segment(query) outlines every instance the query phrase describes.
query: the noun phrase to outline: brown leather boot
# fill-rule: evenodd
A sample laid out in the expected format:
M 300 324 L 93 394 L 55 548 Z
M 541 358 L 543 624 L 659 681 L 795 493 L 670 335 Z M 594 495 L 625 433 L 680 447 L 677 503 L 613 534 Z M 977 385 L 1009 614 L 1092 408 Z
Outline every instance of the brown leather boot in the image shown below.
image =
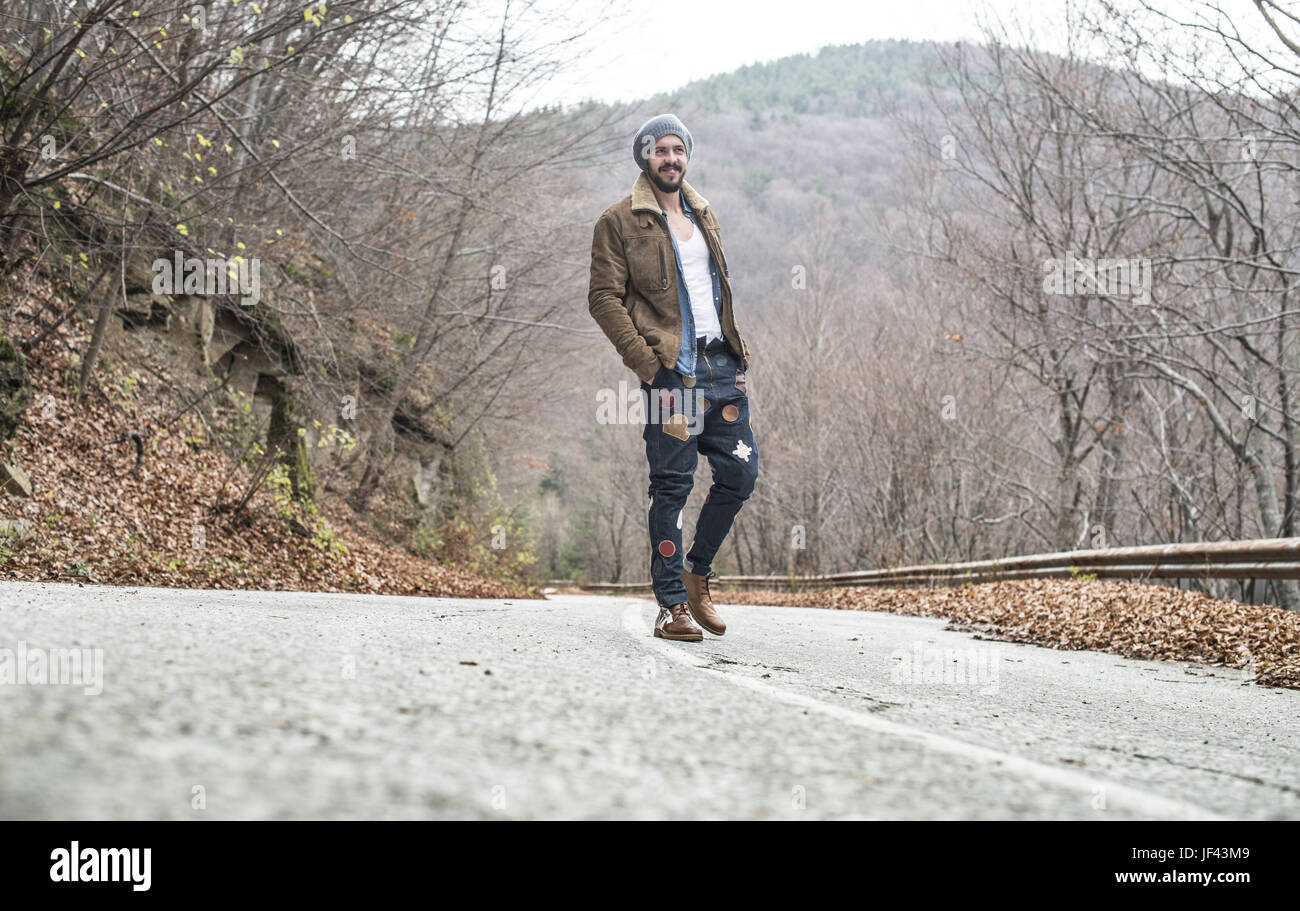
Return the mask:
M 687 570 L 683 572 L 682 579 L 688 594 L 688 608 L 695 621 L 712 635 L 721 636 L 725 633 L 726 626 L 716 611 L 711 601 L 707 575 L 698 575 Z
M 691 622 L 687 602 L 683 602 L 669 607 L 660 606 L 660 610 L 654 627 L 654 636 L 668 639 L 688 641 L 700 641 L 703 637 L 702 631 Z

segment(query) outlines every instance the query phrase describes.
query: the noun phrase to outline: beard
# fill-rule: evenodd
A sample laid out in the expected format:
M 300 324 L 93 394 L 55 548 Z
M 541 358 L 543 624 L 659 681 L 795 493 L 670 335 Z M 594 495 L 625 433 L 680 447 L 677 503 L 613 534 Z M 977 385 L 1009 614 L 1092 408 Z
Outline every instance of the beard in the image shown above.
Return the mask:
M 671 182 L 666 180 L 657 172 L 653 170 L 647 169 L 647 175 L 654 185 L 663 193 L 672 193 L 679 190 L 685 174 L 685 170 L 683 167 L 681 170 L 669 175 Z

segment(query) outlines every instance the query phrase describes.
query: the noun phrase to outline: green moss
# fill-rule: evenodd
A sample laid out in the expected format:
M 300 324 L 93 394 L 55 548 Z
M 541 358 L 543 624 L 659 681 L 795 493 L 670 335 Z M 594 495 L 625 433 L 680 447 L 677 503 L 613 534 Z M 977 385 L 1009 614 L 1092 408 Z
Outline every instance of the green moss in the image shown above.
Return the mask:
M 304 436 L 300 434 L 295 442 L 293 461 L 290 467 L 290 478 L 292 483 L 295 499 L 306 502 L 313 502 L 316 495 L 314 476 L 307 453 Z
M 267 437 L 268 445 L 278 445 L 283 453 L 283 463 L 288 472 L 294 498 L 301 502 L 314 502 L 316 492 L 314 478 L 305 443 L 305 429 L 301 427 L 295 417 L 295 404 L 287 394 L 277 396 L 273 403 Z
M 28 404 L 30 396 L 30 389 L 24 357 L 5 336 L 0 335 L 0 441 L 10 439 L 21 424 L 21 416 Z

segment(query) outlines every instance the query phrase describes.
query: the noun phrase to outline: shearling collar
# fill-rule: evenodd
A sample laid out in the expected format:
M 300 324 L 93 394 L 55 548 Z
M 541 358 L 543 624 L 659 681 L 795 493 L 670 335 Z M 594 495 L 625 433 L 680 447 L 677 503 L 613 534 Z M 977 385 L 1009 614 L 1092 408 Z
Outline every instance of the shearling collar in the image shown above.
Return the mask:
M 661 212 L 661 208 L 652 188 L 648 177 L 643 171 L 635 182 L 631 196 L 631 208 L 633 212 L 640 211 Z M 686 201 L 692 210 L 701 214 L 707 210 L 709 205 L 708 201 L 697 192 L 689 183 L 683 180 L 681 192 L 685 195 Z

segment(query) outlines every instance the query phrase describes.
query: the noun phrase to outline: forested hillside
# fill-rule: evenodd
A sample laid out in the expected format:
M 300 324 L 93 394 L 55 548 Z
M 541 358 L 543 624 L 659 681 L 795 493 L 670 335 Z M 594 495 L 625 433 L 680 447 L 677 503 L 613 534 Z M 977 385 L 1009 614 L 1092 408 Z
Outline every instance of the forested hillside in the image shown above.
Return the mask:
M 316 5 L 8 2 L 0 12 L 0 130 L 0 223 L 10 431 L 14 471 L 30 474 L 31 496 L 9 510 L 27 520 L 9 545 L 17 572 L 54 577 L 65 568 L 46 552 L 66 522 L 94 525 L 64 480 L 106 469 L 81 448 L 137 447 L 138 460 L 121 468 L 133 479 L 158 480 L 189 450 L 202 457 L 186 532 L 147 510 L 131 509 L 157 560 L 185 585 L 214 553 L 232 553 L 252 582 L 278 587 L 305 567 L 260 565 L 244 542 L 245 527 L 294 508 L 306 513 L 276 526 L 317 543 L 311 559 L 332 559 L 333 530 L 316 524 L 318 511 L 398 549 L 524 585 L 533 561 L 518 479 L 535 475 L 536 460 L 497 445 L 547 369 L 532 356 L 534 332 L 550 332 L 559 353 L 567 340 L 550 329 L 562 302 L 531 292 L 570 279 L 576 271 L 537 240 L 566 228 L 530 175 L 549 163 L 557 136 L 580 159 L 598 117 L 524 111 L 513 95 L 556 63 L 520 43 L 515 33 L 537 25 L 538 14 L 525 8 L 487 36 L 464 3 L 359 1 Z M 102 423 L 111 433 L 59 453 L 92 458 L 57 466 L 34 454 L 53 439 L 75 440 Z M 436 590 L 394 555 L 387 568 L 369 567 L 387 589 Z M 124 549 L 121 539 L 94 546 L 65 534 L 72 565 Z M 121 383 L 158 407 L 138 413 L 116 392 Z M 88 577 L 127 579 L 106 556 Z M 121 494 L 138 501 L 163 494 L 151 488 Z M 136 504 L 110 501 L 99 505 L 111 513 Z M 189 449 L 167 448 L 182 433 Z
M 687 107 L 705 114 L 747 112 L 756 128 L 775 114 L 831 114 L 846 117 L 878 117 L 901 104 L 917 104 L 924 98 L 927 84 L 951 84 L 938 70 L 934 44 L 899 41 L 873 41 L 868 43 L 824 47 L 815 54 L 800 54 L 765 63 L 756 63 L 653 96 L 651 106 Z
M 1298 142 L 1294 113 L 1295 30 L 1275 10 L 1233 23 L 1212 3 L 1192 4 L 1201 29 L 1195 33 L 1157 11 L 1098 3 L 1078 6 L 1064 24 L 1074 39 L 1074 57 L 1030 50 L 1018 34 L 990 29 L 981 47 L 875 43 L 754 66 L 669 93 L 637 110 L 638 117 L 671 106 L 693 131 L 697 151 L 687 177 L 718 209 L 737 295 L 737 318 L 755 350 L 750 394 L 763 469 L 726 549 L 725 571 L 815 572 L 1105 546 L 1295 535 L 1297 522 L 1296 345 L 1291 287 L 1296 267 Z M 629 438 L 616 457 L 576 475 L 605 485 L 589 525 L 601 530 L 585 568 L 644 576 L 640 559 L 615 557 L 623 539 L 640 548 L 639 439 Z M 1269 599 L 1300 607 L 1294 585 L 1269 583 Z M 1237 582 L 1203 581 L 1216 595 L 1242 594 Z M 701 502 L 709 473 L 701 469 L 693 504 Z M 593 452 L 610 432 L 593 433 Z

